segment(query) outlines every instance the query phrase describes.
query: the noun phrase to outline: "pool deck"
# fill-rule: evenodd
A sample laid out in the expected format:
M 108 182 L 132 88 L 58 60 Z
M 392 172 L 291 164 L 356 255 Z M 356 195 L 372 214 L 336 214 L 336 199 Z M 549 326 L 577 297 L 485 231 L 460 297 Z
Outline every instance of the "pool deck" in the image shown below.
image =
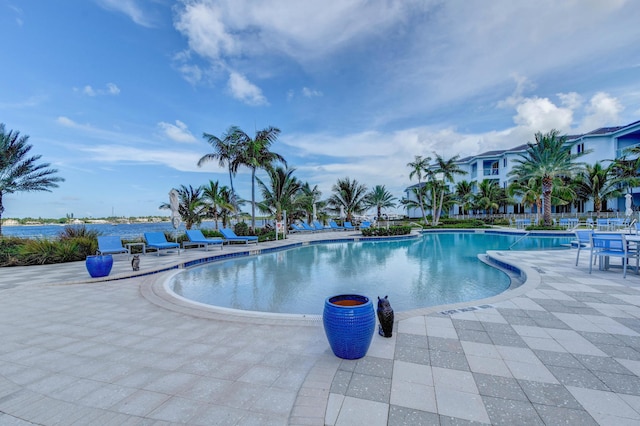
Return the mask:
M 576 250 L 536 252 L 494 251 L 491 256 L 526 273 L 526 284 L 492 299 L 460 305 L 397 313 L 393 338 L 386 339 L 376 334 L 366 357 L 357 361 L 340 360 L 331 353 L 318 318 L 300 322 L 258 317 L 236 318 L 217 311 L 175 302 L 162 293 L 161 283 L 175 270 L 133 277 L 127 256 L 116 256 L 110 281 L 90 280 L 82 262 L 28 267 L 0 268 L 0 425 L 324 425 L 591 425 L 640 425 L 640 276 L 630 272 L 624 280 L 620 269 L 589 272 L 588 252 L 582 252 L 579 265 L 575 267 Z M 215 248 L 208 252 L 192 249 L 180 254 L 141 255 L 141 274 L 221 253 Z M 348 236 L 352 233 L 291 234 L 287 243 Z M 224 246 L 223 254 L 255 249 L 255 245 Z M 258 249 L 277 247 L 280 242 L 259 243 Z

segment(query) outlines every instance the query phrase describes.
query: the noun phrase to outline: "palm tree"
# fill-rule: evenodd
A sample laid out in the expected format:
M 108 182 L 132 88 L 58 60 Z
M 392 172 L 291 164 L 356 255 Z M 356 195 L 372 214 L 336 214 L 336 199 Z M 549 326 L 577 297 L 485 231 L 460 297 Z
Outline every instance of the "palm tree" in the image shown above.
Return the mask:
M 3 195 L 18 192 L 41 191 L 48 191 L 52 188 L 58 187 L 57 182 L 63 182 L 64 179 L 55 175 L 59 170 L 50 168 L 50 163 L 36 164 L 42 155 L 26 156 L 33 146 L 27 143 L 29 136 L 20 136 L 19 132 L 11 130 L 5 133 L 5 125 L 0 122 L 0 234 L 2 236 L 1 219 L 4 212 Z
M 222 139 L 208 133 L 203 133 L 203 136 L 214 149 L 214 152 L 206 154 L 200 158 L 197 164 L 200 167 L 207 162 L 217 160 L 220 167 L 227 167 L 228 169 L 231 189 L 231 193 L 235 194 L 233 183 L 233 176 L 236 174 L 238 165 L 235 163 L 238 153 L 238 142 L 235 138 L 235 133 L 238 128 L 234 126 L 231 126 L 224 135 Z
M 332 186 L 333 193 L 327 201 L 329 206 L 336 212 L 340 211 L 340 206 L 344 209 L 347 221 L 352 221 L 353 214 L 362 214 L 365 210 L 365 197 L 367 189 L 366 185 L 358 183 L 355 179 L 351 180 L 347 177 L 343 179 L 338 179 L 337 183 Z
M 186 229 L 191 229 L 195 225 L 199 225 L 206 214 L 206 206 L 201 197 L 202 191 L 202 187 L 193 188 L 190 184 L 189 187 L 182 185 L 176 191 L 178 192 L 179 206 L 178 211 L 182 220 L 185 224 Z M 158 207 L 161 209 L 169 209 L 172 207 L 167 203 L 163 203 Z
M 470 206 L 473 200 L 473 186 L 469 181 L 463 180 L 456 184 L 456 191 L 455 193 L 457 201 L 462 208 L 462 213 L 467 215 Z
M 388 208 L 395 207 L 397 198 L 387 191 L 384 185 L 376 185 L 369 193 L 365 195 L 364 203 L 365 209 L 375 207 L 377 215 L 377 221 L 380 221 L 383 209 Z
M 593 199 L 595 213 L 600 214 L 602 207 L 602 202 L 607 199 L 621 196 L 623 191 L 618 184 L 622 181 L 614 175 L 613 163 L 608 167 L 603 167 L 599 161 L 592 165 L 586 165 L 584 171 L 577 179 L 578 184 L 576 191 L 582 199 Z
M 484 210 L 490 214 L 493 214 L 496 209 L 497 211 L 505 201 L 506 197 L 505 191 L 502 189 L 497 181 L 488 179 L 485 179 L 478 184 L 478 192 L 475 197 L 475 206 L 480 209 Z
M 615 175 L 618 180 L 622 185 L 627 187 L 628 193 L 633 197 L 633 188 L 639 186 L 640 186 L 640 176 L 638 176 L 638 170 L 640 167 L 640 156 L 634 159 L 627 159 L 626 155 L 617 159 L 616 159 L 612 165 L 612 174 Z M 628 150 L 630 154 L 636 155 L 640 154 L 640 148 L 635 147 Z
M 306 181 L 301 187 L 301 191 L 303 195 L 303 199 L 304 203 L 300 211 L 302 213 L 306 216 L 306 220 L 308 221 L 312 220 L 313 210 L 313 206 L 316 205 L 316 211 L 318 214 L 318 208 L 321 212 L 326 203 L 320 200 L 322 193 L 319 189 L 317 185 L 312 186 Z M 289 216 L 292 219 L 294 219 L 294 215 L 297 216 L 295 213 Z
M 219 214 L 223 227 L 228 227 L 230 224 L 230 217 L 238 211 L 239 207 L 243 205 L 245 201 L 236 198 L 229 188 L 225 186 L 222 186 L 219 193 L 221 201 Z
M 520 158 L 513 161 L 517 164 L 509 174 L 517 176 L 518 180 L 527 181 L 531 178 L 540 179 L 542 189 L 544 226 L 551 226 L 551 196 L 553 189 L 554 177 L 571 177 L 581 171 L 584 164 L 575 161 L 590 151 L 584 151 L 577 154 L 572 154 L 571 149 L 576 142 L 568 143 L 566 136 L 559 136 L 559 130 L 554 129 L 545 134 L 538 131 L 535 135 L 535 143 L 527 142 L 526 154 L 519 154 Z
M 409 177 L 410 181 L 415 175 L 418 180 L 418 187 L 422 187 L 422 178 L 429 175 L 429 163 L 432 159 L 429 157 L 424 158 L 418 155 L 415 158 L 413 162 L 406 163 L 411 170 Z M 421 210 L 424 221 L 427 225 L 428 223 L 424 206 L 423 197 L 419 197 L 418 200 Z
M 454 182 L 454 176 L 466 174 L 466 171 L 462 170 L 456 163 L 459 159 L 459 155 L 454 156 L 448 160 L 444 160 L 444 158 L 436 154 L 436 168 L 431 175 L 433 177 L 439 176 L 444 184 L 439 192 L 439 197 L 437 197 L 435 193 L 433 198 L 436 203 L 436 207 L 434 210 L 433 225 L 437 226 L 442 211 L 445 194 L 448 190 L 446 183 L 450 183 Z
M 210 180 L 208 186 L 202 186 L 202 201 L 205 206 L 206 216 L 214 219 L 215 229 L 218 229 L 218 219 L 222 209 L 226 209 L 231 212 L 235 209 L 233 204 L 225 199 L 223 195 L 225 190 L 228 192 L 228 188 L 225 186 L 220 186 L 218 181 L 214 182 Z
M 265 184 L 260 178 L 256 178 L 261 190 L 263 201 L 257 204 L 258 208 L 263 212 L 273 214 L 278 222 L 282 220 L 283 211 L 294 211 L 298 210 L 303 206 L 305 201 L 301 189 L 301 184 L 299 180 L 293 176 L 295 169 L 278 167 L 266 170 L 271 181 Z
M 271 146 L 277 139 L 280 129 L 270 126 L 268 128 L 258 131 L 253 139 L 240 129 L 236 127 L 233 133 L 233 138 L 239 145 L 236 159 L 233 161 L 236 168 L 241 164 L 250 168 L 252 172 L 251 180 L 252 188 L 251 209 L 252 207 L 252 228 L 255 233 L 255 174 L 257 169 L 267 169 L 271 168 L 273 163 L 277 161 L 287 165 L 286 160 L 279 154 L 270 151 Z

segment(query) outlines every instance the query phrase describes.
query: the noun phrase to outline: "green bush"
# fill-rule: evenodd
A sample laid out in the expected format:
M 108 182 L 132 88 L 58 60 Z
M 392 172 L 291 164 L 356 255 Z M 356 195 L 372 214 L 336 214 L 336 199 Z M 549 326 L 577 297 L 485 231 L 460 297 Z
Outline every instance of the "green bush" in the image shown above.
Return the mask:
M 68 240 L 78 238 L 91 238 L 95 240 L 101 233 L 96 230 L 91 230 L 87 229 L 85 225 L 75 225 L 71 226 L 65 226 L 62 231 L 58 235 L 59 240 Z
M 411 231 L 411 227 L 407 226 L 390 226 L 389 228 L 383 227 L 379 228 L 375 227 L 366 228 L 361 230 L 363 236 L 370 237 L 393 236 L 404 235 L 408 235 Z
M 241 236 L 247 236 L 251 235 L 249 231 L 249 227 L 247 223 L 243 222 L 239 222 L 234 225 L 234 231 L 236 235 Z
M 454 219 L 444 218 L 439 221 L 437 228 L 489 228 L 489 226 L 483 221 L 479 219 Z

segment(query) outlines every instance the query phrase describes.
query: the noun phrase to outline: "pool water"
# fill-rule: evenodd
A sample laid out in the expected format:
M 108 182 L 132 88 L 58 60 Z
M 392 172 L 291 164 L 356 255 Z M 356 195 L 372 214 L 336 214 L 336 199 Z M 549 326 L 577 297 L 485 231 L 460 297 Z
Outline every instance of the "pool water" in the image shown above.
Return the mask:
M 435 233 L 425 235 L 420 238 L 394 241 L 329 243 L 311 245 L 264 254 L 211 263 L 188 269 L 176 275 L 170 284 L 171 290 L 185 298 L 206 304 L 242 310 L 303 314 L 321 314 L 327 297 L 347 293 L 363 294 L 376 302 L 378 297 L 388 296 L 394 310 L 402 311 L 438 305 L 476 300 L 499 294 L 509 287 L 510 279 L 506 274 L 479 261 L 477 255 L 488 250 L 506 250 L 515 243 L 514 249 L 546 249 L 563 247 L 572 239 L 567 237 L 528 237 L 518 242 L 522 235 L 508 235 L 465 233 Z

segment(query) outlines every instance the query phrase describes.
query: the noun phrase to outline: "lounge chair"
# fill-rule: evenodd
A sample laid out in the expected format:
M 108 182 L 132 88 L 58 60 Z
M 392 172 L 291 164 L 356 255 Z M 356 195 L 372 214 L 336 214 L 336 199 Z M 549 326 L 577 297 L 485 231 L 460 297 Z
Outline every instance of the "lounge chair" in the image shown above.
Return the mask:
M 221 228 L 220 231 L 224 238 L 226 243 L 237 242 L 244 242 L 245 244 L 254 243 L 258 243 L 258 237 L 254 236 L 240 236 L 236 235 L 234 231 L 228 228 Z
M 315 227 L 311 227 L 310 225 L 305 222 L 302 222 L 301 225 L 304 231 L 314 232 L 318 230 L 315 229 Z
M 344 228 L 347 230 L 356 230 L 356 229 L 349 221 L 345 221 L 344 224 Z
M 591 237 L 591 243 L 590 264 L 589 273 L 591 274 L 593 263 L 597 257 L 600 261 L 600 269 L 606 268 L 610 257 L 618 257 L 622 259 L 623 274 L 623 278 L 626 278 L 627 265 L 629 259 L 636 259 L 636 273 L 637 275 L 640 263 L 640 254 L 637 248 L 630 249 L 629 244 L 626 240 L 624 234 L 617 233 L 613 234 L 601 233 L 594 233 Z M 603 267 L 603 260 L 605 265 Z
M 338 225 L 334 220 L 330 220 L 329 225 L 331 230 L 337 230 L 341 231 L 345 230 L 345 227 L 341 226 Z
M 360 225 L 360 229 L 364 229 L 372 227 L 371 226 L 371 222 L 369 221 L 363 221 Z
M 186 234 L 189 241 L 183 241 L 183 248 L 190 246 L 205 247 L 205 250 L 208 251 L 209 246 L 219 245 L 222 251 L 224 240 L 220 238 L 206 238 L 203 234 L 201 230 L 186 230 Z
M 161 250 L 166 250 L 177 249 L 178 254 L 180 254 L 180 244 L 176 243 L 168 242 L 163 232 L 149 232 L 144 234 L 147 248 L 155 248 L 159 257 Z
M 123 247 L 121 238 L 117 236 L 97 236 L 98 246 L 97 253 L 101 255 L 108 254 L 118 254 L 123 253 L 130 254 L 130 249 Z
M 323 226 L 318 220 L 314 220 L 313 223 L 314 228 L 318 231 L 323 231 L 328 230 L 331 228 Z
M 308 232 L 312 232 L 294 223 L 292 223 L 291 226 L 291 232 L 302 232 L 300 233 Z

